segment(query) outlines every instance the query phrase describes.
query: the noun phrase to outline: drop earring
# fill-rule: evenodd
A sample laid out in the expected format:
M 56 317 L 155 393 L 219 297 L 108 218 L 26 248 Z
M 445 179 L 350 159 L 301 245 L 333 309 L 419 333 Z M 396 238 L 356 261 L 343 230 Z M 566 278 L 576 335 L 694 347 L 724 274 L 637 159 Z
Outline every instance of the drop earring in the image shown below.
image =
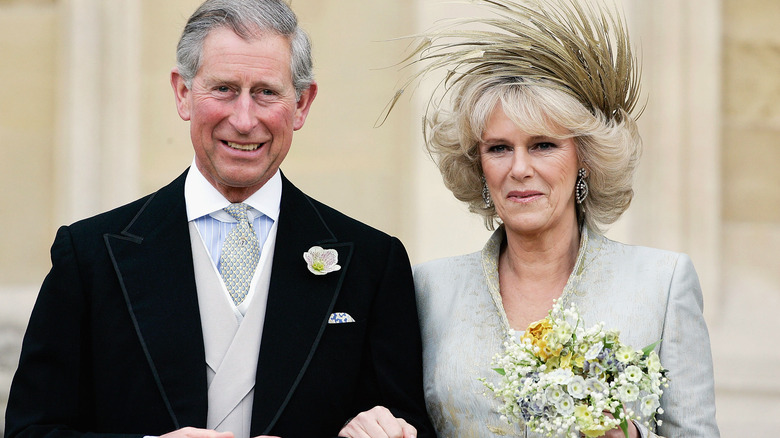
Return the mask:
M 589 192 L 589 189 L 586 178 L 587 178 L 587 172 L 585 168 L 580 168 L 578 171 L 578 176 L 577 181 L 575 187 L 575 197 L 577 204 L 581 204 L 587 197 Z
M 489 189 L 487 185 L 486 180 L 484 176 L 482 176 L 481 179 L 483 184 L 482 193 L 482 197 L 484 202 L 485 208 L 491 208 L 492 206 L 492 200 L 491 198 Z

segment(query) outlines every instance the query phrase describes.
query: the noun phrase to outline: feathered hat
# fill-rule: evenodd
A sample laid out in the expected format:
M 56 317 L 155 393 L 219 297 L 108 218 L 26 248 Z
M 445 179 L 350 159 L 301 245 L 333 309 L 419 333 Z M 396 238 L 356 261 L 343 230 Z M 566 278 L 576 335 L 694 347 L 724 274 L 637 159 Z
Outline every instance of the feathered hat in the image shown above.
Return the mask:
M 597 4 L 580 0 L 470 0 L 475 4 L 490 8 L 494 13 L 490 18 L 470 18 L 458 20 L 436 31 L 424 34 L 421 42 L 403 62 L 408 65 L 422 64 L 423 68 L 411 77 L 404 88 L 397 92 L 388 107 L 388 114 L 407 86 L 435 70 L 446 69 L 446 74 L 441 84 L 445 95 L 463 78 L 469 75 L 527 78 L 540 85 L 554 87 L 573 96 L 594 114 L 598 111 L 609 120 L 620 122 L 624 114 L 634 111 L 639 95 L 639 68 L 634 59 L 625 24 L 620 15 L 609 10 L 598 0 Z

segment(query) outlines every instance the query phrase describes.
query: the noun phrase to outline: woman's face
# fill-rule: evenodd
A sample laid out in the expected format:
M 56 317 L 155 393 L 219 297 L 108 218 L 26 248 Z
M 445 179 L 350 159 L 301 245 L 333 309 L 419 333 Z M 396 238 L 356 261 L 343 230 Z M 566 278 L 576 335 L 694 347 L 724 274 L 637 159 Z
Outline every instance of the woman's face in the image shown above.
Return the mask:
M 478 145 L 483 172 L 498 215 L 509 231 L 525 235 L 537 235 L 570 226 L 576 219 L 574 192 L 579 162 L 574 138 L 561 139 L 539 136 L 532 136 L 520 129 L 505 113 L 499 103 L 493 111 L 487 121 L 482 140 Z M 565 136 L 566 132 L 562 127 L 560 133 Z

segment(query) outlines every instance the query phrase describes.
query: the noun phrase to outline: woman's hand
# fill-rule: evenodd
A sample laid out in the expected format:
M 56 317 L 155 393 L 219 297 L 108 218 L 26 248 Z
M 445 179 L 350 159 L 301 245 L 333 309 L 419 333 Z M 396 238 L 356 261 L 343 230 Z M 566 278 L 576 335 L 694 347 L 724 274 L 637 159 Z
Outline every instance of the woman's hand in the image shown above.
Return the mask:
M 609 431 L 603 436 L 606 438 L 625 438 L 625 435 L 623 431 L 620 427 L 618 427 Z M 640 438 L 639 432 L 635 425 L 632 421 L 628 421 L 628 434 L 629 438 Z
M 416 438 L 416 429 L 401 418 L 396 418 L 387 408 L 380 406 L 376 406 L 370 410 L 362 412 L 352 419 L 339 433 L 339 437 L 356 438 Z
M 219 432 L 212 430 L 189 427 L 186 427 L 163 435 L 159 438 L 233 438 L 233 432 Z

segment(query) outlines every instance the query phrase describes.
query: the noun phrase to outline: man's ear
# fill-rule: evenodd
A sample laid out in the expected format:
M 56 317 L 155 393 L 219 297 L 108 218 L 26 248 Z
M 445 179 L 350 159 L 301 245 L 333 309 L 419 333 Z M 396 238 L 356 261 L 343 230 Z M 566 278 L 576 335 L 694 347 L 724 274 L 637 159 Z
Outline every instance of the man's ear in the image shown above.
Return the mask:
M 312 103 L 317 94 L 318 87 L 315 81 L 310 86 L 301 93 L 301 95 L 296 104 L 296 108 L 295 117 L 293 125 L 293 130 L 298 130 L 302 128 L 306 119 Z
M 183 120 L 189 121 L 191 116 L 190 111 L 189 93 L 190 91 L 187 87 L 183 78 L 176 67 L 174 67 L 171 72 L 170 82 L 174 92 L 176 103 L 178 113 Z

